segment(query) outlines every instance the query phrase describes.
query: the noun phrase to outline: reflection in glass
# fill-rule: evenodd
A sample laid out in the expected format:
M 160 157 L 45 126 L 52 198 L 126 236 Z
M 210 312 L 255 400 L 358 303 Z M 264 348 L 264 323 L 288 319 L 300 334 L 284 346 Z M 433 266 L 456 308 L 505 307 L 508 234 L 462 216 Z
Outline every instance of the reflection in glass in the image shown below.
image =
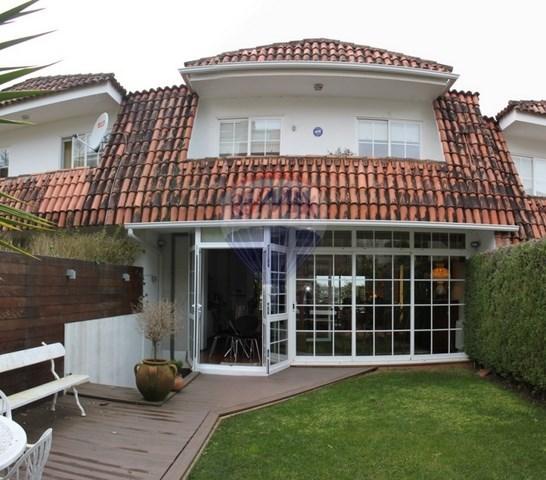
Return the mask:
M 376 332 L 375 335 L 375 355 L 392 355 L 392 333 L 382 332 Z
M 356 307 L 356 330 L 373 330 L 373 307 Z
M 394 352 L 393 350 L 394 355 L 406 355 L 410 354 L 411 348 L 411 334 L 408 330 L 408 332 L 394 332 L 393 342 Z
M 314 341 L 313 332 L 296 332 L 296 354 L 306 356 L 313 355 L 313 343 Z
M 331 356 L 333 353 L 333 332 L 317 332 L 315 338 L 316 338 L 315 345 L 315 355 L 320 356 Z
M 352 354 L 352 340 L 351 336 L 352 336 L 351 332 L 336 332 L 334 339 L 335 339 L 334 346 L 334 355 L 341 356 L 346 356 Z
M 361 332 L 356 332 L 356 355 L 369 356 L 373 355 L 373 333 Z

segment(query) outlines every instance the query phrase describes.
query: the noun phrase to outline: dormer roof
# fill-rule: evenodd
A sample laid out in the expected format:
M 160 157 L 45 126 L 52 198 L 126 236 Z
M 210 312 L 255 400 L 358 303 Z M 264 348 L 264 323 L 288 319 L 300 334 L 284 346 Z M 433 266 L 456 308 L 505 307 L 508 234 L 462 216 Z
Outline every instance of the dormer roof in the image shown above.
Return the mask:
M 275 43 L 225 52 L 213 56 L 185 62 L 185 68 L 200 66 L 223 65 L 233 63 L 253 63 L 276 62 L 335 62 L 359 64 L 371 64 L 427 70 L 448 73 L 452 72 L 452 67 L 437 62 L 384 49 L 326 38 L 310 38 L 306 39 Z

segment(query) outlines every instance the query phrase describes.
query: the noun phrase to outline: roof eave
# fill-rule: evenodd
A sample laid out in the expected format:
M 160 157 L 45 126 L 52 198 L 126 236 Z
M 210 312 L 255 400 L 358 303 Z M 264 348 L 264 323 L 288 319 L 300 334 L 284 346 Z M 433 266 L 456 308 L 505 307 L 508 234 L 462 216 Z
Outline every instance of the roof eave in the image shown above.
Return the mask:
M 182 76 L 186 84 L 191 87 L 192 76 L 197 76 L 212 73 L 227 73 L 241 71 L 255 70 L 259 71 L 268 70 L 290 69 L 321 70 L 334 70 L 341 71 L 386 73 L 408 75 L 446 81 L 447 88 L 451 88 L 454 82 L 458 79 L 459 75 L 452 72 L 444 72 L 433 70 L 399 66 L 375 64 L 323 61 L 269 61 L 265 62 L 229 62 L 211 65 L 205 65 L 185 67 L 179 68 L 179 72 Z

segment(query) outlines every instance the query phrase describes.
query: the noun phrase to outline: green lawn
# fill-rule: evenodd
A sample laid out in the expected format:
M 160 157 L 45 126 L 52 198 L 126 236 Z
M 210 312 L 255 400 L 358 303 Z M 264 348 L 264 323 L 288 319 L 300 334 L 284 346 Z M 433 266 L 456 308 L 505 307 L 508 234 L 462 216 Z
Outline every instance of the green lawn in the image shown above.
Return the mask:
M 192 472 L 190 480 L 233 479 L 241 480 L 356 479 L 546 479 L 546 409 L 535 405 L 511 392 L 478 377 L 470 370 L 454 368 L 429 371 L 385 371 L 348 380 L 270 407 L 229 418 L 222 422 Z

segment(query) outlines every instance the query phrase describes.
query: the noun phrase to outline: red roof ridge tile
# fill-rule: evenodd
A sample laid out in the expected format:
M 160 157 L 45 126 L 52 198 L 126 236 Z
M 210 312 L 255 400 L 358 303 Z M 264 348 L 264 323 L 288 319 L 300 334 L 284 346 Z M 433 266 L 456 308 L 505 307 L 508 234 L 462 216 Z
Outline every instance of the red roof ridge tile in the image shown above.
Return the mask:
M 353 63 L 373 63 L 446 72 L 452 72 L 453 68 L 435 61 L 391 50 L 334 39 L 322 38 L 318 37 L 278 42 L 222 52 L 213 56 L 203 57 L 185 62 L 185 67 L 209 65 L 216 65 L 228 63 L 244 63 L 248 62 L 257 63 L 272 61 L 321 61 Z
M 514 110 L 524 113 L 535 115 L 546 116 L 546 100 L 542 99 L 543 100 L 509 100 L 506 106 L 496 115 L 496 119 L 499 120 Z
M 48 92 L 47 95 L 53 94 L 110 82 L 123 98 L 127 93 L 125 89 L 116 78 L 114 73 L 109 72 L 107 73 L 86 73 L 50 75 L 31 77 L 17 83 L 4 88 L 2 91 L 37 90 Z M 0 107 L 26 101 L 35 97 L 29 96 L 0 102 Z

